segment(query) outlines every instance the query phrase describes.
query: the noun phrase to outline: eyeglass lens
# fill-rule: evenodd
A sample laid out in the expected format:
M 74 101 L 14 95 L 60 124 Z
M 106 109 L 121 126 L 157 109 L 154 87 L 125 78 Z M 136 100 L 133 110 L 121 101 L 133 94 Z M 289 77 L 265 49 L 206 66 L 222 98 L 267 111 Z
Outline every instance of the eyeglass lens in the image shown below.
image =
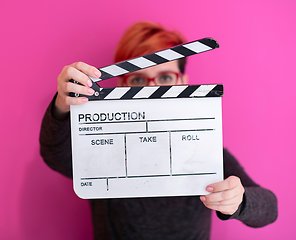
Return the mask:
M 178 78 L 177 74 L 172 72 L 165 72 L 167 73 L 162 73 L 152 79 L 149 79 L 143 75 L 144 76 L 137 74 L 132 74 L 128 77 L 126 81 L 129 86 L 144 86 L 148 85 L 149 81 L 153 81 L 158 85 L 173 85 L 177 82 L 177 78 Z

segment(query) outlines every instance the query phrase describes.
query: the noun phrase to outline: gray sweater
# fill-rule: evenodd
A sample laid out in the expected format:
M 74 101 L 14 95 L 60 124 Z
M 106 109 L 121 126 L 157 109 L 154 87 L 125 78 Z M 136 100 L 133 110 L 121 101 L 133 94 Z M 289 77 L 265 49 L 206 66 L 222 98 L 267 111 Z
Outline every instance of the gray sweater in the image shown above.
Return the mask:
M 164 240 L 168 239 L 172 240 L 189 239 L 187 240 L 209 239 L 211 222 L 211 210 L 207 209 L 200 200 L 198 196 L 185 196 L 183 197 L 165 197 L 143 198 L 113 199 L 102 200 L 102 199 L 89 200 L 91 208 L 95 239 L 119 239 Z M 251 227 L 262 227 L 275 221 L 277 217 L 277 200 L 274 194 L 270 191 L 259 186 L 248 176 L 235 158 L 225 149 L 223 150 L 224 166 L 224 177 L 226 178 L 232 175 L 239 177 L 245 189 L 243 201 L 236 212 L 231 216 L 216 212 L 217 216 L 222 220 L 236 219 Z M 68 177 L 72 178 L 72 162 L 71 149 L 70 122 L 69 117 L 65 120 L 61 121 L 54 119 L 52 115 L 52 108 L 55 97 L 47 109 L 43 119 L 40 134 L 40 149 L 41 155 L 48 166 L 53 169 Z

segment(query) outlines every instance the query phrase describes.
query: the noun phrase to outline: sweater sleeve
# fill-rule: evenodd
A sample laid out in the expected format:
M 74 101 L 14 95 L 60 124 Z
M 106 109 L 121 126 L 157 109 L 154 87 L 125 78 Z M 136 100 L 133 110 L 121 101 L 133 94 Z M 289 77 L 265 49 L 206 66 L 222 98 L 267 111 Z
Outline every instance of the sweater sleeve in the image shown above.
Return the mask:
M 48 107 L 43 118 L 39 137 L 40 147 L 40 153 L 43 159 L 48 166 L 54 170 L 59 172 L 68 177 L 72 178 L 72 159 L 71 144 L 70 121 L 70 117 L 62 121 L 54 119 L 52 114 L 53 106 L 56 98 L 56 94 Z
M 228 150 L 224 149 L 223 155 L 224 159 L 224 177 L 226 178 L 233 175 L 239 177 L 245 189 L 243 200 L 238 209 L 233 215 L 225 215 L 220 212 L 216 212 L 218 217 L 222 220 L 236 219 L 251 227 L 262 227 L 269 224 L 273 222 L 277 219 L 278 212 L 277 207 L 277 199 L 275 195 L 270 191 L 266 189 L 261 187 L 252 180 L 246 173 L 242 167 L 234 157 L 230 154 Z

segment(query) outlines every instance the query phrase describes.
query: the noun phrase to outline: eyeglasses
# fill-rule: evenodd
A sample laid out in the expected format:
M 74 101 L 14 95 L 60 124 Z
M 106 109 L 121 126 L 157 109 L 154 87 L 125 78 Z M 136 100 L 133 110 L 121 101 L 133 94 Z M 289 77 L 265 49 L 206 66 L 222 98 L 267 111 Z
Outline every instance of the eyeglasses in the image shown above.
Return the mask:
M 169 71 L 167 72 L 163 72 L 159 74 L 155 77 L 153 78 L 149 78 L 142 74 L 128 74 L 123 76 L 123 80 L 125 85 L 128 86 L 145 86 L 149 85 L 149 82 L 154 81 L 155 84 L 158 85 L 164 86 L 167 85 L 174 85 L 176 84 L 179 77 L 182 76 L 182 73 L 171 72 Z

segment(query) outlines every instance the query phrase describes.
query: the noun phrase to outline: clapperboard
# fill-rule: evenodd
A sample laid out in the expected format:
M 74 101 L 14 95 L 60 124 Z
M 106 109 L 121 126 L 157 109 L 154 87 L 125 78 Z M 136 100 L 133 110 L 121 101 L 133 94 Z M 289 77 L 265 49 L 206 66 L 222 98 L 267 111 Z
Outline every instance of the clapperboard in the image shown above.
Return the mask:
M 213 49 L 219 47 L 215 40 L 207 38 L 154 53 L 99 69 L 102 73 L 101 77 L 97 79 L 92 78 L 95 93 L 86 104 L 71 107 L 71 126 L 74 190 L 78 196 L 85 199 L 102 198 L 173 196 L 198 195 L 208 194 L 205 189 L 208 184 L 223 180 L 222 112 L 221 107 L 221 98 L 223 94 L 223 86 L 218 84 L 208 85 L 149 86 L 145 87 L 132 87 L 100 88 L 97 82 L 116 76 Z

